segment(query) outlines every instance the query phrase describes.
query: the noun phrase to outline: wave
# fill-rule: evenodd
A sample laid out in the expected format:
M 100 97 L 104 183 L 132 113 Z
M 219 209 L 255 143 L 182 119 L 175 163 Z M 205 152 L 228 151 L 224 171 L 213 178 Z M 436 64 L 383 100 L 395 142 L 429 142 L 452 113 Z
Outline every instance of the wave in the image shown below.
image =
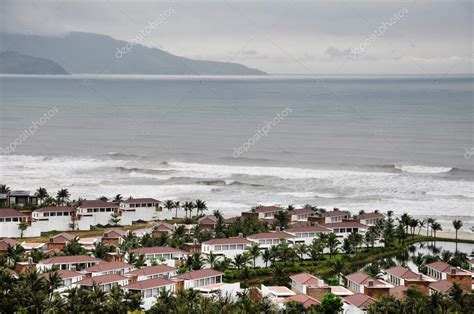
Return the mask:
M 242 182 L 238 181 L 228 180 L 201 180 L 194 183 L 206 185 L 229 186 L 245 186 L 258 187 L 262 187 L 265 185 L 259 184 L 255 184 Z

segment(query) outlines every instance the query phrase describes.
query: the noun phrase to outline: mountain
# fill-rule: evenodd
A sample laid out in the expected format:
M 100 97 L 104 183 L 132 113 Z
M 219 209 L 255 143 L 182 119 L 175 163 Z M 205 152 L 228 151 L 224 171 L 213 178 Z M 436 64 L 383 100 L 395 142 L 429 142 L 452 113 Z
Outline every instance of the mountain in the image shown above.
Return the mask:
M 0 33 L 1 50 L 12 50 L 20 53 L 49 59 L 60 64 L 70 73 L 117 74 L 155 74 L 188 75 L 196 74 L 203 75 L 265 75 L 266 73 L 256 69 L 249 68 L 243 65 L 235 63 L 194 60 L 173 55 L 160 49 L 146 47 L 137 43 L 126 52 L 127 42 L 115 39 L 108 36 L 97 34 L 73 32 L 63 36 L 53 37 L 5 33 Z
M 0 53 L 0 73 L 11 74 L 68 74 L 64 68 L 55 62 L 48 59 L 35 57 L 18 53 L 14 51 L 6 51 Z

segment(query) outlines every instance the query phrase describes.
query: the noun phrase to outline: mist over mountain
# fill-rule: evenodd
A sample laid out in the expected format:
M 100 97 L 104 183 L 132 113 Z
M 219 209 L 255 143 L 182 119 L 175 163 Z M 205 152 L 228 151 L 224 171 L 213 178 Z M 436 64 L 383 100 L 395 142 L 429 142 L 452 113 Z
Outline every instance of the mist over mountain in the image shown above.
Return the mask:
M 0 33 L 0 47 L 2 51 L 14 51 L 23 54 L 51 60 L 59 64 L 70 73 L 115 74 L 148 74 L 181 75 L 266 75 L 266 73 L 256 69 L 249 68 L 241 64 L 224 62 L 194 60 L 173 55 L 163 50 L 156 48 L 151 48 L 138 44 L 132 46 L 125 41 L 115 39 L 105 35 L 75 32 L 55 37 L 6 33 Z
M 5 51 L 0 53 L 0 73 L 11 74 L 68 74 L 66 70 L 60 65 L 53 61 L 44 58 L 40 58 L 22 54 L 14 51 Z

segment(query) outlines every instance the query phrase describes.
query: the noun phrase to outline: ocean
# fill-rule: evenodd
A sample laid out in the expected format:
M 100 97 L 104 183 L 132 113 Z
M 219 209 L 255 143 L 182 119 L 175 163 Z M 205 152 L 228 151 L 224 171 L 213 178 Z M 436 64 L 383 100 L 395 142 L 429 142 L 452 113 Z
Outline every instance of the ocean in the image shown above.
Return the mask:
M 192 200 L 199 198 L 207 201 L 210 211 L 218 209 L 229 217 L 258 204 L 303 205 L 308 203 L 329 209 L 336 207 L 357 212 L 361 210 L 393 210 L 397 215 L 406 212 L 420 218 L 435 217 L 448 229 L 453 218 L 463 219 L 466 229 L 474 224 L 473 76 L 276 76 L 260 77 L 140 76 L 75 75 L 69 76 L 5 76 L 0 77 L 1 108 L 0 123 L 0 182 L 14 189 L 36 190 L 40 185 L 53 192 L 61 188 L 68 188 L 74 197 L 94 198 L 119 194 L 136 197 L 154 197 L 159 199 Z

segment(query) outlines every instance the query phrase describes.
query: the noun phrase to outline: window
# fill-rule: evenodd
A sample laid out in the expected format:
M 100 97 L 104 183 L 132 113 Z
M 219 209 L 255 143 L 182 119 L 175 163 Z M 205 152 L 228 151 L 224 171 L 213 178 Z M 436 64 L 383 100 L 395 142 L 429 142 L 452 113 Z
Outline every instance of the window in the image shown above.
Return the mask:
M 216 251 L 220 251 L 222 249 L 221 245 L 216 245 L 215 248 Z
M 44 215 L 44 217 L 49 217 L 49 212 L 45 212 Z
M 152 289 L 147 289 L 145 292 L 145 297 L 147 298 L 151 298 L 152 296 Z
M 57 215 L 58 216 L 62 216 L 64 214 L 62 212 L 58 212 Z
M 4 218 L 0 218 L 0 222 L 3 222 L 4 220 Z
M 11 218 L 5 218 L 5 222 L 11 222 Z
M 69 212 L 64 212 L 63 215 L 65 216 L 69 216 Z

